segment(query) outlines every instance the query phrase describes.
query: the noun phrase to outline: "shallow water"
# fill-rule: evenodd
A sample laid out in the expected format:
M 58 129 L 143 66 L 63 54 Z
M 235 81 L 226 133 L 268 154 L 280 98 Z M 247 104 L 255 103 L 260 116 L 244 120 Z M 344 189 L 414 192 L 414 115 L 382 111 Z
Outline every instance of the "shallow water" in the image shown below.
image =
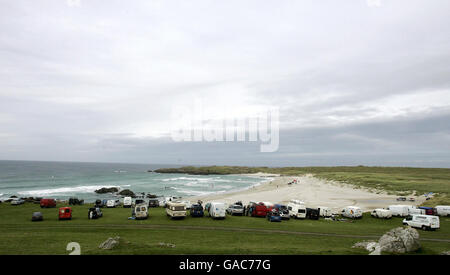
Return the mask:
M 107 163 L 90 163 L 15 161 L 0 161 L 0 199 L 5 199 L 13 195 L 21 197 L 46 197 L 60 199 L 66 199 L 70 197 L 76 197 L 90 201 L 97 199 L 113 198 L 112 194 L 95 194 L 95 190 L 104 187 L 118 187 L 122 189 L 129 189 L 135 192 L 143 192 L 163 196 L 198 196 L 249 188 L 266 180 L 265 178 L 233 175 L 210 175 L 206 176 L 196 175 L 150 173 L 146 171 L 169 166 L 164 165 L 127 164 Z

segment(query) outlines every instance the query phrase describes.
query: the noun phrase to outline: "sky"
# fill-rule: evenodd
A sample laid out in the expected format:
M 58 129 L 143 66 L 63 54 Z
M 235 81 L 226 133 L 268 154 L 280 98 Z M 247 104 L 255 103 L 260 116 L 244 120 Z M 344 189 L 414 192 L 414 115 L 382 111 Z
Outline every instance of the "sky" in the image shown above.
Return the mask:
M 450 2 L 445 0 L 421 1 L 412 0 L 284 1 L 253 0 L 243 1 L 192 0 L 186 1 L 43 0 L 39 1 L 0 0 L 0 159 L 10 160 L 82 161 L 214 165 L 258 165 L 277 166 L 364 165 L 450 167 L 450 7 Z M 215 130 L 226 119 L 246 121 L 266 115 L 273 108 L 279 111 L 277 132 L 279 136 L 278 146 L 271 152 L 261 152 L 261 140 L 205 141 L 174 140 L 173 132 L 181 126 Z

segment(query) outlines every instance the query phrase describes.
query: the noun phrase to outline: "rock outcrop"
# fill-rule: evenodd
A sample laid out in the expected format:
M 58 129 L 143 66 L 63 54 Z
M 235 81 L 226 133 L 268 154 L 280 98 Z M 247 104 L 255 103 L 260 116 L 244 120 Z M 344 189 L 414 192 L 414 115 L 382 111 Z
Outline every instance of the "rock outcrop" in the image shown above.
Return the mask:
M 101 194 L 110 193 L 115 193 L 119 191 L 119 189 L 115 187 L 107 188 L 103 187 L 103 188 L 96 190 L 95 189 L 95 193 Z
M 363 248 L 370 252 L 370 255 L 379 255 L 383 252 L 399 254 L 417 251 L 421 246 L 419 240 L 419 233 L 414 229 L 410 227 L 399 227 L 393 229 L 386 233 L 380 238 L 378 242 L 371 241 L 367 241 L 356 243 L 352 248 Z

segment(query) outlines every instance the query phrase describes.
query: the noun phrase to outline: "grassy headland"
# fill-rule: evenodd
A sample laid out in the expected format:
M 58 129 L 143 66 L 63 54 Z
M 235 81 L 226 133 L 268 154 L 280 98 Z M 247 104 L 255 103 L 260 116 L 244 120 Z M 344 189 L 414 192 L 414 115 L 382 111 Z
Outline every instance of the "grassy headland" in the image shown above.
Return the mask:
M 39 204 L 27 203 L 17 206 L 1 203 L 0 211 L 0 254 L 70 254 L 66 249 L 68 242 L 78 242 L 81 246 L 81 254 L 256 254 L 369 254 L 365 250 L 351 248 L 354 243 L 364 240 L 372 239 L 376 240 L 387 231 L 403 224 L 401 217 L 388 220 L 376 219 L 365 213 L 363 219 L 350 222 L 344 222 L 320 220 L 292 220 L 272 223 L 263 218 L 255 218 L 243 216 L 228 216 L 223 220 L 215 220 L 206 217 L 200 218 L 187 217 L 182 220 L 172 220 L 166 216 L 164 208 L 151 208 L 149 212 L 150 216 L 147 220 L 127 220 L 131 213 L 130 208 L 103 208 L 103 217 L 97 220 L 89 220 L 87 216 L 89 205 L 73 206 L 73 220 L 59 221 L 57 217 L 58 208 L 40 209 Z M 441 222 L 441 229 L 437 231 L 425 231 L 419 230 L 422 247 L 416 254 L 436 254 L 450 250 L 450 217 L 442 217 Z M 121 245 L 111 250 L 102 250 L 97 247 L 108 238 L 121 236 Z M 41 222 L 31 222 L 31 214 L 36 211 L 42 211 L 45 220 Z M 173 243 L 176 247 L 167 247 L 159 243 Z
M 155 170 L 154 172 L 161 173 L 181 173 L 195 175 L 215 175 L 238 174 L 259 173 L 257 172 L 294 176 L 312 174 L 317 177 L 341 182 L 354 185 L 356 187 L 363 187 L 371 189 L 375 192 L 378 190 L 384 190 L 392 194 L 405 195 L 415 192 L 418 196 L 430 192 L 436 193 L 432 200 L 426 201 L 425 205 L 437 205 L 441 204 L 450 205 L 450 169 L 444 168 L 426 168 L 392 167 L 345 166 L 333 167 L 256 167 L 234 166 L 186 166 L 179 168 L 164 168 Z

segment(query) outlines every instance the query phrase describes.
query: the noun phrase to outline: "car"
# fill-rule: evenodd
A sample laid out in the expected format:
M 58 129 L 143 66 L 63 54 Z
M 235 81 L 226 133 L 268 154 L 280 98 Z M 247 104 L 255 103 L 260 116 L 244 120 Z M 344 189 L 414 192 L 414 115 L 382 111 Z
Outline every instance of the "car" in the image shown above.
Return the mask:
M 154 198 L 150 199 L 149 200 L 148 206 L 151 207 L 159 207 L 159 200 Z
M 286 205 L 276 204 L 274 205 L 274 209 L 277 209 L 279 212 L 281 219 L 288 220 L 290 219 L 290 213 Z
M 438 216 L 426 215 L 412 215 L 410 216 L 409 216 L 403 220 L 403 224 L 406 225 L 417 228 L 420 228 L 424 230 L 435 230 L 440 228 L 440 221 Z
M 273 210 L 272 208 L 272 210 L 268 212 L 266 218 L 267 216 L 268 221 L 273 222 L 281 222 L 282 220 L 281 216 L 280 215 L 280 211 L 278 211 L 278 210 L 274 208 Z
M 203 217 L 204 215 L 204 211 L 203 206 L 199 203 L 195 204 L 194 203 L 191 207 L 190 212 L 191 217 Z
M 408 199 L 405 197 L 399 197 L 395 200 L 400 201 L 405 201 Z
M 43 214 L 40 212 L 34 212 L 32 215 L 32 221 L 43 221 Z
M 241 215 L 241 217 L 244 213 L 244 207 L 241 205 L 233 204 L 235 205 L 231 205 L 226 209 L 226 213 L 232 216 L 235 215 Z
M 11 200 L 10 204 L 13 205 L 20 205 L 25 203 L 25 201 L 21 199 L 17 198 L 15 198 Z

